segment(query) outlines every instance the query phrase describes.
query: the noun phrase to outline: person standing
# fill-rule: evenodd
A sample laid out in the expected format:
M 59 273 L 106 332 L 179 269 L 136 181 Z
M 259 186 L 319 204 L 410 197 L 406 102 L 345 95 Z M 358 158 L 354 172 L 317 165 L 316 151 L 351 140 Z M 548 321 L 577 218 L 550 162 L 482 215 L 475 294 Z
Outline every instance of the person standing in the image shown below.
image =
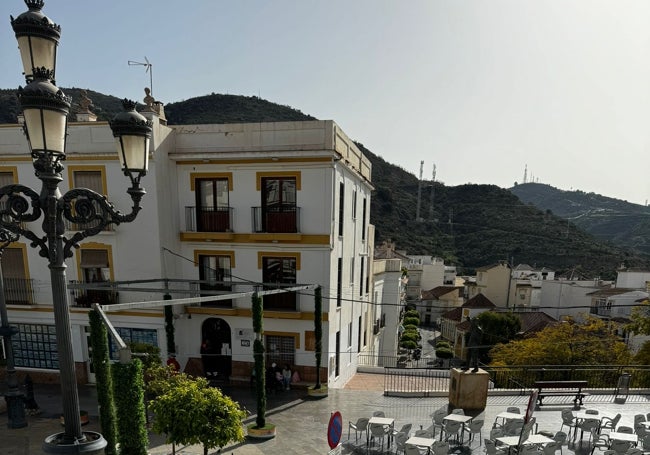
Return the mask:
M 285 390 L 290 390 L 290 386 L 292 374 L 292 372 L 288 364 L 285 364 L 283 369 L 282 372 L 282 378 L 283 386 Z

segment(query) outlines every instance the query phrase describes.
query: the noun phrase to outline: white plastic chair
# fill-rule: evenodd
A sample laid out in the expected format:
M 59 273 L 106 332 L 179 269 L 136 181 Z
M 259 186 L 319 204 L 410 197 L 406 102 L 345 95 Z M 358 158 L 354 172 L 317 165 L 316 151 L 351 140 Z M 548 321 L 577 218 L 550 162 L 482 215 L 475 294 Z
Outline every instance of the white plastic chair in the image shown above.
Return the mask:
M 431 451 L 432 451 L 434 455 L 448 455 L 449 451 L 449 443 L 446 441 L 435 441 L 431 447 Z
M 438 428 L 442 431 L 444 424 L 443 420 L 444 418 L 447 414 L 447 410 L 445 409 L 439 409 L 436 411 L 431 415 L 433 420 L 433 435 L 435 438 L 436 429 Z
M 601 418 L 600 430 L 601 432 L 604 430 L 608 430 L 612 431 L 616 429 L 616 427 L 622 416 L 619 412 L 615 417 L 611 418 L 605 416 Z
M 368 418 L 360 418 L 355 422 L 349 422 L 348 435 L 348 441 L 350 438 L 350 429 L 355 429 L 355 440 L 358 441 L 358 437 L 359 433 L 363 433 L 367 431 L 369 420 Z
M 395 443 L 395 453 L 396 455 L 400 453 L 400 452 L 404 453 L 405 450 L 406 442 L 408 439 L 408 434 L 402 432 L 398 432 L 394 437 Z
M 456 421 L 446 421 L 443 428 L 444 440 L 447 441 L 454 435 L 458 438 L 459 437 L 459 433 L 461 429 L 461 423 Z
M 568 436 L 570 437 L 572 429 L 574 433 L 574 437 L 575 439 L 575 434 L 577 427 L 577 420 L 573 413 L 571 409 L 564 409 L 561 411 L 562 423 L 560 430 L 561 432 L 564 426 L 569 426 Z
M 398 430 L 394 429 L 392 432 L 392 435 L 395 436 L 399 433 L 404 433 L 408 436 L 412 427 L 412 424 L 408 423 L 410 424 L 405 424 Z
M 482 442 L 481 434 L 482 428 L 484 425 L 484 420 L 472 420 L 464 430 L 469 433 L 469 440 L 470 444 L 474 439 L 475 435 L 478 435 L 479 442 L 479 446 L 481 446 Z
M 507 448 L 498 448 L 493 440 L 489 439 L 484 439 L 484 445 L 485 453 L 488 455 L 505 455 L 507 452 Z
M 553 442 L 548 443 L 542 448 L 543 455 L 554 455 L 556 451 L 560 450 L 561 452 L 562 448 L 562 444 L 559 442 L 555 441 Z
M 631 443 L 627 441 L 613 440 L 610 445 L 610 450 L 614 450 L 617 454 L 622 455 L 626 453 L 630 448 L 631 447 Z
M 370 435 L 370 439 L 369 444 L 372 444 L 375 439 L 379 439 L 381 442 L 381 451 L 383 452 L 384 439 L 388 434 L 388 428 L 383 425 L 379 424 L 371 424 L 369 428 Z

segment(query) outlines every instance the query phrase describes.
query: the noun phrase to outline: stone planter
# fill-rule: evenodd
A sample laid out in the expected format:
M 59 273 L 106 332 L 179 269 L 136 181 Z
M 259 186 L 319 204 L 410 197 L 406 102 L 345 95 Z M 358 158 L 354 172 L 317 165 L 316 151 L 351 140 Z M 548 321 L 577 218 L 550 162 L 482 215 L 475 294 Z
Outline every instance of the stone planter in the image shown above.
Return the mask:
M 328 390 L 327 386 L 323 385 L 318 389 L 313 388 L 315 387 L 310 387 L 306 390 L 308 391 L 308 396 L 311 398 L 323 398 L 328 396 Z
M 85 441 L 77 441 L 73 443 L 63 443 L 64 433 L 58 433 L 47 437 L 44 442 L 42 448 L 44 453 L 49 454 L 68 454 L 91 455 L 103 455 L 107 442 L 100 433 L 87 431 L 89 432 L 84 432 Z
M 247 425 L 247 436 L 252 439 L 260 439 L 262 440 L 275 438 L 276 434 L 276 426 L 272 424 L 267 423 L 265 427 L 261 428 L 257 428 L 255 423 Z

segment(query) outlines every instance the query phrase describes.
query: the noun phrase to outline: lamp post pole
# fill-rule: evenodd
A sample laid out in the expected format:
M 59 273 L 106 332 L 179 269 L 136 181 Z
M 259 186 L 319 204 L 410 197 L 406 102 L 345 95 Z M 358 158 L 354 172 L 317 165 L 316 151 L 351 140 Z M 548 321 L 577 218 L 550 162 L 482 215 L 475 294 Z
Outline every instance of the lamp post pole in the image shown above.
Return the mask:
M 4 337 L 4 342 L 6 358 L 6 376 L 7 390 L 5 394 L 5 399 L 7 404 L 8 422 L 8 427 L 14 429 L 23 428 L 28 425 L 25 415 L 25 408 L 24 397 L 19 388 L 16 373 L 13 355 L 12 336 L 17 333 L 16 328 L 9 325 L 4 288 L 4 280 L 2 269 L 1 258 L 5 248 L 11 243 L 18 240 L 18 236 L 4 229 L 0 229 L 0 334 Z
M 55 84 L 56 50 L 60 36 L 60 28 L 40 12 L 45 0 L 24 0 L 29 10 L 11 21 L 18 42 L 27 86 L 19 88 L 17 96 L 25 119 L 23 127 L 30 147 L 36 176 L 42 183 L 40 193 L 19 183 L 0 188 L 0 227 L 16 235 L 25 237 L 41 256 L 47 259 L 51 278 L 52 298 L 60 374 L 64 423 L 64 431 L 47 437 L 42 447 L 46 453 L 67 454 L 101 454 L 107 443 L 100 434 L 81 430 L 78 393 L 73 353 L 65 268 L 65 260 L 73 256 L 73 251 L 83 239 L 99 234 L 110 224 L 117 225 L 133 221 L 141 209 L 140 202 L 145 192 L 139 181 L 147 172 L 152 123 L 135 111 L 135 103 L 125 99 L 123 103 L 125 111 L 115 116 L 110 123 L 116 142 L 121 168 L 132 184 L 127 191 L 133 203 L 130 213 L 124 214 L 114 208 L 105 196 L 84 188 L 73 188 L 62 195 L 58 188 L 64 168 L 67 118 L 72 102 Z M 66 236 L 64 219 L 81 227 L 74 234 Z M 28 224 L 42 218 L 41 231 L 33 232 Z

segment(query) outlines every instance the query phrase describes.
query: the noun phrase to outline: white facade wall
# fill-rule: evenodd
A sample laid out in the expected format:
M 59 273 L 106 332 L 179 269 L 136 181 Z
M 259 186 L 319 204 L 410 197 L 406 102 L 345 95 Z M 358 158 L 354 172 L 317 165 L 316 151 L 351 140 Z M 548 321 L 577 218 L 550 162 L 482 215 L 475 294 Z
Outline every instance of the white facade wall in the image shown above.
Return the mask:
M 578 320 L 582 320 L 585 314 L 590 313 L 591 303 L 591 296 L 586 295 L 603 288 L 595 284 L 593 280 L 583 281 L 578 281 L 556 280 L 550 281 L 546 280 L 541 282 L 541 298 L 540 309 L 544 312 L 556 319 L 560 320 L 565 317 L 571 317 Z
M 171 128 L 155 125 L 149 174 L 141 180 L 147 192 L 142 202 L 143 208 L 135 222 L 118 226 L 115 231 L 102 233 L 83 242 L 110 248 L 114 281 L 170 278 L 199 279 L 199 271 L 193 262 L 196 251 L 229 251 L 233 253 L 232 276 L 258 284 L 262 282 L 262 270 L 258 267 L 259 252 L 299 253 L 300 264 L 296 279 L 298 284 L 317 284 L 323 287 L 323 368 L 328 368 L 329 387 L 341 387 L 355 373 L 362 330 L 373 326 L 368 316 L 371 289 L 366 288 L 366 279 L 372 272 L 372 242 L 369 223 L 371 198 L 370 163 L 333 121 L 180 126 Z M 261 205 L 261 195 L 256 186 L 257 173 L 299 171 L 301 181 L 296 204 L 301 210 L 299 236 L 253 237 L 251 209 Z M 234 208 L 232 239 L 203 237 L 185 238 L 185 207 L 196 205 L 195 194 L 191 189 L 191 174 L 196 173 L 225 173 L 233 174 L 229 205 Z M 130 212 L 131 203 L 126 191 L 129 181 L 120 171 L 110 130 L 106 123 L 70 125 L 67 166 L 99 166 L 105 169 L 108 197 L 123 212 Z M 223 319 L 232 328 L 232 361 L 252 362 L 252 343 L 245 347 L 237 334 L 240 329 L 249 334 L 252 329 L 252 318 L 201 308 L 186 313 L 182 306 L 175 306 L 176 341 L 179 361 L 183 365 L 187 359 L 200 356 L 201 323 L 212 316 Z M 31 248 L 27 248 L 29 274 L 37 283 L 36 295 L 39 305 L 28 308 L 10 308 L 10 320 L 14 323 L 52 323 L 49 275 L 46 262 Z M 305 332 L 313 331 L 313 320 L 268 313 L 263 325 L 267 332 L 300 334 L 295 355 L 296 365 L 314 366 L 314 352 L 305 350 Z M 158 333 L 158 343 L 164 355 L 166 348 L 162 310 L 140 310 L 110 316 L 117 327 L 152 328 Z M 7 165 L 1 157 L 28 153 L 26 142 L 18 126 L 3 126 L 0 130 L 0 166 Z M 72 314 L 75 362 L 86 362 L 88 358 L 84 329 L 87 324 L 86 310 L 74 308 Z M 30 159 L 15 162 L 20 183 L 40 189 L 40 183 L 34 176 Z M 162 300 L 163 292 L 150 291 L 145 293 L 120 291 L 120 302 Z M 297 314 L 314 313 L 313 290 L 298 296 Z M 340 182 L 345 184 L 344 235 L 338 233 Z M 338 257 L 343 259 L 342 304 L 337 306 Z M 80 279 L 76 258 L 68 260 L 67 279 Z M 233 301 L 233 309 L 250 310 L 250 298 Z M 337 331 L 340 335 L 338 376 L 334 371 Z M 356 217 L 351 216 L 354 191 L 357 195 Z M 63 191 L 68 188 L 68 177 L 64 172 Z M 365 227 L 362 222 L 364 198 L 366 202 Z M 175 298 L 189 297 L 187 294 L 173 293 Z M 242 284 L 236 291 L 253 289 Z M 361 278 L 361 258 L 365 263 Z M 252 236 L 247 242 L 241 235 Z M 140 287 L 161 286 L 148 284 Z
M 650 281 L 650 271 L 630 271 L 624 270 L 622 271 L 618 271 L 617 275 L 616 286 L 617 288 L 638 289 L 646 290 Z

